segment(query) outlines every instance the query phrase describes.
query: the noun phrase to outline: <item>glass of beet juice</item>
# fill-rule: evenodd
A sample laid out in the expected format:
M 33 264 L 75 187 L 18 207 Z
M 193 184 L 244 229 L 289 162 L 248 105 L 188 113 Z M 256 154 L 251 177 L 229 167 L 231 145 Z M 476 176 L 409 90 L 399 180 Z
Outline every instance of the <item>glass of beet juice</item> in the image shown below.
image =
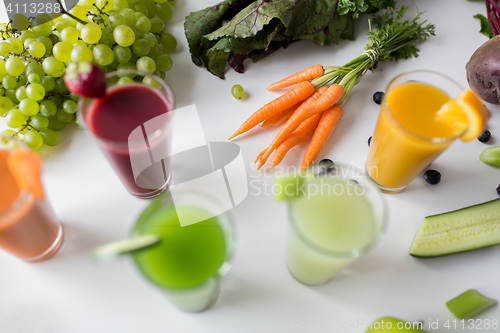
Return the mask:
M 151 74 L 134 70 L 121 70 L 105 74 L 108 84 L 106 94 L 103 98 L 81 98 L 79 105 L 79 121 L 91 134 L 117 174 L 126 189 L 136 197 L 145 199 L 155 197 L 167 188 L 170 180 L 170 171 L 168 163 L 169 151 L 169 127 L 171 110 L 173 110 L 174 102 L 172 91 L 161 78 Z M 118 79 L 128 77 L 134 79 L 127 82 Z

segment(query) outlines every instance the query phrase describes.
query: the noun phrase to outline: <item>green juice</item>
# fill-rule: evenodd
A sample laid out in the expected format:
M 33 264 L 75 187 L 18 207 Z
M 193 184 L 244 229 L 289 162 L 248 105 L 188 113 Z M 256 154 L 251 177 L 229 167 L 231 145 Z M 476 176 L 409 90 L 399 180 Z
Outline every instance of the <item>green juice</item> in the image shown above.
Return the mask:
M 189 215 L 189 218 L 196 218 L 200 216 L 207 216 L 203 209 L 193 206 L 182 206 L 159 209 L 155 212 L 146 212 L 139 220 L 134 231 L 135 235 L 158 234 L 163 239 L 157 245 L 134 254 L 134 260 L 141 271 L 151 281 L 161 287 L 178 289 L 195 287 L 204 284 L 207 280 L 216 275 L 219 269 L 227 259 L 227 251 L 226 238 L 217 216 L 191 225 L 181 227 L 177 214 Z

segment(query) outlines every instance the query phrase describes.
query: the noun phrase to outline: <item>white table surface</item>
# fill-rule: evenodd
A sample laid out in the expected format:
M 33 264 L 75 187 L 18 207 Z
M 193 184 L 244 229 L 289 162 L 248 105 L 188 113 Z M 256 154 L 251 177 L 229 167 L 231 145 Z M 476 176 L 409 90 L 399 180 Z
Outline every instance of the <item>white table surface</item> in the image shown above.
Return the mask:
M 127 193 L 89 136 L 76 129 L 64 129 L 60 147 L 44 150 L 44 181 L 48 195 L 66 231 L 65 243 L 55 257 L 43 263 L 29 264 L 0 251 L 0 333 L 176 332 L 282 332 L 297 331 L 320 332 L 364 332 L 366 324 L 382 316 L 389 315 L 412 321 L 439 321 L 439 329 L 428 332 L 450 332 L 443 325 L 453 315 L 445 308 L 445 302 L 472 287 L 491 297 L 500 300 L 500 246 L 429 260 L 415 259 L 407 253 L 423 217 L 498 198 L 495 189 L 500 181 L 500 170 L 481 163 L 477 157 L 483 149 L 500 143 L 499 107 L 489 106 L 493 116 L 489 126 L 494 138 L 487 145 L 476 141 L 465 144 L 458 141 L 432 164 L 443 175 L 438 186 L 430 186 L 421 178 L 416 179 L 403 194 L 387 195 L 390 219 L 386 236 L 376 248 L 325 285 L 312 288 L 301 285 L 290 276 L 285 265 L 285 228 L 287 220 L 285 205 L 276 203 L 271 196 L 257 193 L 273 182 L 272 174 L 257 173 L 251 163 L 259 152 L 270 143 L 278 129 L 256 130 L 236 141 L 243 152 L 251 185 L 248 198 L 232 211 L 237 226 L 238 242 L 232 269 L 225 279 L 220 297 L 213 308 L 201 314 L 187 314 L 180 312 L 167 302 L 159 291 L 142 279 L 129 257 L 107 265 L 97 265 L 90 259 L 90 251 L 98 245 L 126 237 L 139 213 L 149 202 L 134 198 Z M 197 104 L 207 141 L 224 141 L 256 109 L 276 97 L 277 93 L 265 91 L 266 85 L 312 64 L 341 65 L 362 53 L 366 44 L 367 16 L 357 22 L 356 41 L 341 41 L 337 46 L 321 47 L 305 40 L 279 51 L 256 64 L 246 63 L 247 72 L 242 75 L 229 70 L 225 82 L 192 64 L 183 32 L 183 19 L 188 13 L 216 3 L 208 0 L 178 0 L 175 16 L 168 28 L 176 36 L 179 46 L 173 57 L 174 65 L 166 80 L 173 89 L 178 107 Z M 373 131 L 379 108 L 372 100 L 373 92 L 384 89 L 393 76 L 411 69 L 432 69 L 445 73 L 467 87 L 464 68 L 470 56 L 487 39 L 479 33 L 479 22 L 471 16 L 485 12 L 484 2 L 472 3 L 462 0 L 405 0 L 400 2 L 426 11 L 423 17 L 436 24 L 437 36 L 420 45 L 421 57 L 396 63 L 380 63 L 375 73 L 368 73 L 354 90 L 345 106 L 345 116 L 318 157 L 363 166 L 368 151 L 367 142 Z M 298 165 L 306 146 L 302 144 L 289 153 L 283 162 L 284 166 Z M 236 82 L 244 87 L 247 95 L 245 100 L 235 100 L 229 91 Z M 500 319 L 498 306 L 480 315 L 480 319 Z M 457 332 L 471 332 L 477 330 L 461 329 Z M 6 126 L 0 118 L 0 129 Z

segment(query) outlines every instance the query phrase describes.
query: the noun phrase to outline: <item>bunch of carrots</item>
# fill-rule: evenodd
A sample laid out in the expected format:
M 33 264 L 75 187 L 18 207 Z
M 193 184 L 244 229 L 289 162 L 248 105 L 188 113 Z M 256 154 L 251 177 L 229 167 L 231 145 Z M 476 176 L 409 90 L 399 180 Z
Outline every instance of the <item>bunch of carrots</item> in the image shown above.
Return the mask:
M 417 22 L 422 13 L 418 13 L 411 21 L 402 21 L 402 17 L 408 8 L 403 5 L 399 11 L 394 8 L 389 9 L 385 14 L 379 16 L 375 15 L 373 21 L 377 29 L 372 29 L 369 21 L 368 43 L 363 54 L 342 66 L 336 66 L 324 67 L 320 65 L 315 65 L 307 68 L 269 86 L 266 90 L 275 90 L 297 85 L 281 96 L 262 107 L 249 117 L 229 139 L 229 140 L 248 131 L 258 125 L 263 126 L 273 126 L 286 122 L 268 148 L 264 149 L 258 156 L 256 160 L 259 169 L 266 163 L 271 154 L 275 152 L 274 156 L 271 162 L 271 168 L 279 164 L 290 149 L 312 137 L 309 145 L 304 155 L 301 167 L 302 171 L 310 166 L 319 153 L 342 118 L 344 113 L 342 107 L 354 86 L 358 83 L 367 71 L 373 68 L 378 61 L 389 61 L 409 58 L 418 56 L 418 49 L 415 44 L 434 34 L 434 25 L 430 24 L 423 26 L 427 21 Z

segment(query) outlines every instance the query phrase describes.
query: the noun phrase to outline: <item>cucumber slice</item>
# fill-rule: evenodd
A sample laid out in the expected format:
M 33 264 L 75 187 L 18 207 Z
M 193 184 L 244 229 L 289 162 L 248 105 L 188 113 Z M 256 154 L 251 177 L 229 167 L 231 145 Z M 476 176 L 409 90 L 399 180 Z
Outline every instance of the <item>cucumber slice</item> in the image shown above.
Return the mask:
M 451 300 L 446 303 L 447 308 L 459 319 L 467 319 L 473 317 L 478 314 L 493 306 L 497 304 L 496 300 L 489 298 L 481 294 L 476 290 L 470 289 Z
M 149 235 L 135 236 L 134 238 L 117 241 L 112 243 L 106 244 L 95 249 L 92 254 L 94 259 L 99 262 L 106 262 L 114 260 L 123 255 L 128 254 L 144 249 L 148 248 L 160 242 L 162 236 L 154 234 L 147 234 Z
M 281 176 L 276 178 L 276 189 L 272 192 L 274 192 L 274 196 L 276 201 L 281 201 L 290 200 L 304 194 L 303 186 L 305 182 L 305 176 L 300 174 L 288 176 Z
M 458 253 L 500 244 L 500 199 L 496 199 L 488 202 L 441 214 L 426 217 L 423 222 L 418 232 L 410 250 L 410 255 L 417 257 L 434 257 Z
M 494 146 L 496 147 L 491 147 L 486 149 L 480 154 L 479 158 L 482 162 L 500 167 L 500 146 Z
M 391 317 L 383 317 L 372 323 L 367 330 L 366 333 L 386 332 L 395 331 L 403 333 L 426 333 L 420 328 L 423 328 L 423 322 L 407 322 Z

